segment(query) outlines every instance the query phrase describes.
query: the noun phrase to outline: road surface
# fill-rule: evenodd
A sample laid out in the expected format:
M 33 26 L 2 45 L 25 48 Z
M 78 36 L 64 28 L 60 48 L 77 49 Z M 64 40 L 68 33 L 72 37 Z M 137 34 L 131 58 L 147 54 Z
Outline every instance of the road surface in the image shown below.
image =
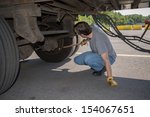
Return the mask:
M 10 90 L 0 96 L 1 100 L 56 100 L 149 100 L 150 98 L 150 54 L 146 53 L 140 52 L 128 46 L 124 42 L 117 38 L 111 38 L 111 41 L 117 53 L 118 57 L 115 64 L 112 67 L 114 77 L 118 83 L 118 87 L 113 88 L 106 84 L 106 78 L 105 74 L 102 76 L 96 77 L 92 75 L 92 70 L 89 69 L 89 67 L 76 65 L 73 61 L 74 57 L 86 51 L 90 50 L 88 46 L 81 47 L 75 55 L 68 59 L 62 62 L 58 63 L 47 63 L 39 59 L 35 53 L 30 57 L 27 61 L 21 62 L 21 69 L 20 74 L 16 82 Z M 124 31 L 124 33 L 133 34 L 133 32 L 136 35 L 142 32 L 140 31 Z M 150 46 L 139 43 L 142 47 L 150 48 Z M 149 30 L 147 37 L 150 37 L 150 32 Z

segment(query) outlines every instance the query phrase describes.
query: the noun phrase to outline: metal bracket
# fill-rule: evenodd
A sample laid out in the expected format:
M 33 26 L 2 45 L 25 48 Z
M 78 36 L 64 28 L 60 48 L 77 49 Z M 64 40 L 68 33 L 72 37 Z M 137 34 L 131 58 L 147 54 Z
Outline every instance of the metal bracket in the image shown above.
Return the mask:
M 61 12 L 60 10 L 57 14 L 57 21 L 60 22 L 61 22 L 66 15 L 71 16 L 74 20 L 75 18 L 71 13 L 62 11 Z
M 21 7 L 17 9 L 16 12 L 15 11 L 13 15 L 14 21 L 14 28 L 17 34 L 22 37 L 26 39 L 30 42 L 33 43 L 40 42 L 44 41 L 44 37 L 38 27 L 37 23 L 36 14 L 34 15 L 35 14 L 31 14 L 31 12 L 28 12 L 31 10 L 27 9 L 29 6 L 28 7 L 24 7 L 24 8 L 20 6 Z

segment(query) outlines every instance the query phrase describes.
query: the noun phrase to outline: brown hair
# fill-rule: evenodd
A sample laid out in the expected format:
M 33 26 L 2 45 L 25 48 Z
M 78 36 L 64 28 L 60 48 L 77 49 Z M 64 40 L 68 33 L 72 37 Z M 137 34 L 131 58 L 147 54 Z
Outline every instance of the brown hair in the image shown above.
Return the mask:
M 89 23 L 83 22 L 78 22 L 74 27 L 76 33 L 80 35 L 81 34 L 88 35 L 92 32 L 92 28 L 87 24 Z

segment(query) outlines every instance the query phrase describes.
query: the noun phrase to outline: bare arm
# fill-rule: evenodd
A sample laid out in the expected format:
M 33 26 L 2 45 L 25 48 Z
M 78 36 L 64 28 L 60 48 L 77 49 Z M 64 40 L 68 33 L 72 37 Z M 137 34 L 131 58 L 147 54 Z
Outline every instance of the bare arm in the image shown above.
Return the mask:
M 101 56 L 104 62 L 106 68 L 107 76 L 108 77 L 112 77 L 112 71 L 111 66 L 108 55 L 108 52 L 106 52 L 101 55 Z

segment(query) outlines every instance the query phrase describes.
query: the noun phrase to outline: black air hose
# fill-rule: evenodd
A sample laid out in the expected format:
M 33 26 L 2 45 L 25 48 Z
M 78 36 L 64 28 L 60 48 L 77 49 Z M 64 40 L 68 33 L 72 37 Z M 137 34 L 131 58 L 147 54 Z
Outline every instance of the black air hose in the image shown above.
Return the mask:
M 134 40 L 135 42 L 135 40 L 143 43 L 146 44 L 150 45 L 150 41 L 145 39 L 142 37 L 142 38 L 138 36 L 130 36 L 124 35 L 120 32 L 116 26 L 115 22 L 113 21 L 111 17 L 105 14 L 96 14 L 98 15 L 93 15 L 93 18 L 96 24 L 108 35 L 112 37 L 117 37 L 124 41 L 126 43 L 133 48 L 139 51 L 146 52 L 150 53 L 150 49 L 146 49 L 141 47 L 137 45 L 132 42 Z M 104 25 L 104 22 L 106 25 L 106 23 L 112 27 L 115 32 L 115 33 L 113 32 Z

